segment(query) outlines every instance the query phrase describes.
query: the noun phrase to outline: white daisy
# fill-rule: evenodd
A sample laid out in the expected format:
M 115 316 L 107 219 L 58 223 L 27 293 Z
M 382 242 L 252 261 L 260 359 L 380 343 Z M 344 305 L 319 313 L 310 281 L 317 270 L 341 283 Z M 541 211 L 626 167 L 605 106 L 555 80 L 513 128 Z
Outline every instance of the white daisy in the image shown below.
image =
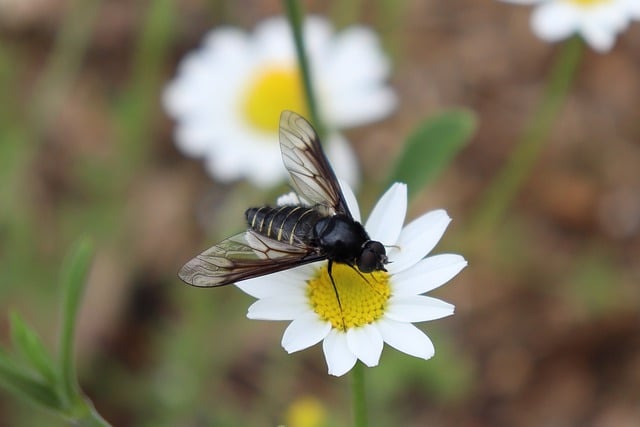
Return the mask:
M 205 159 L 207 169 L 213 177 L 224 181 L 245 178 L 260 186 L 271 186 L 286 177 L 286 171 L 281 166 L 278 132 L 279 115 L 284 110 L 293 110 L 304 116 L 308 115 L 290 27 L 283 17 L 264 20 L 251 35 L 234 27 L 217 28 L 207 35 L 200 49 L 187 55 L 180 64 L 176 78 L 167 86 L 164 95 L 165 108 L 176 121 L 176 143 L 185 154 Z M 396 96 L 385 83 L 390 74 L 390 63 L 382 52 L 376 34 L 365 27 L 352 27 L 335 35 L 329 21 L 311 16 L 304 23 L 304 38 L 321 114 L 330 130 L 363 124 L 383 118 L 396 107 Z M 338 174 L 353 182 L 356 168 L 354 155 L 346 141 L 334 132 L 327 140 L 327 153 Z
M 283 333 L 282 346 L 289 353 L 305 349 L 322 341 L 329 374 L 340 376 L 349 371 L 359 359 L 368 366 L 377 366 L 385 342 L 398 350 L 413 356 L 428 359 L 434 355 L 434 347 L 430 339 L 412 323 L 437 319 L 454 314 L 454 305 L 422 294 L 441 286 L 460 272 L 468 264 L 462 256 L 454 254 L 443 254 L 424 257 L 435 247 L 451 220 L 444 210 L 430 211 L 403 227 L 407 204 L 406 184 L 395 183 L 378 201 L 364 227 L 372 239 L 382 242 L 388 249 L 387 272 L 380 271 L 364 275 L 343 264 L 334 264 L 332 272 L 336 289 L 332 285 L 328 274 L 326 261 L 310 264 L 270 275 L 247 280 L 237 284 L 242 290 L 258 299 L 248 310 L 248 317 L 252 319 L 292 321 Z M 352 190 L 343 184 L 343 192 L 354 218 L 360 222 L 359 208 Z M 338 304 L 336 292 L 341 300 Z
M 501 0 L 506 2 L 522 4 L 534 4 L 538 5 L 532 15 L 531 24 L 535 33 L 541 38 L 547 41 L 553 42 L 567 38 L 574 34 L 578 34 L 594 49 L 601 52 L 609 51 L 613 46 L 616 36 L 627 27 L 631 19 L 640 17 L 640 0 Z

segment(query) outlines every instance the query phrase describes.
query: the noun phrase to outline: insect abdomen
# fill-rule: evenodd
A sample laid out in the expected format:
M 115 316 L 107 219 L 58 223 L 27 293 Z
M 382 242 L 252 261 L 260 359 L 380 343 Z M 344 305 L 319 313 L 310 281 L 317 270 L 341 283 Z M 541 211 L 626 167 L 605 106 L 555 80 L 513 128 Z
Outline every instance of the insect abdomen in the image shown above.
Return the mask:
M 311 239 L 313 226 L 323 216 L 314 209 L 300 206 L 287 205 L 275 208 L 270 207 L 252 208 L 247 209 L 245 213 L 250 228 L 261 234 L 276 240 L 293 244 L 296 242 L 307 242 Z

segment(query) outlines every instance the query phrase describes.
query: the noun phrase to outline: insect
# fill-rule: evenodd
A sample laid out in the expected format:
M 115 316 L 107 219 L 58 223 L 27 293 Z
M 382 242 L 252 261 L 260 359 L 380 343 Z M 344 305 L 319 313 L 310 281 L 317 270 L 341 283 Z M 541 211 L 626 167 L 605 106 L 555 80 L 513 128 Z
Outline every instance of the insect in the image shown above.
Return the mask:
M 385 248 L 380 242 L 371 240 L 363 226 L 355 220 L 350 212 L 336 176 L 323 151 L 318 137 L 312 126 L 302 116 L 290 111 L 284 111 L 280 116 L 279 135 L 283 161 L 299 199 L 310 202 L 273 207 L 266 206 L 247 209 L 245 213 L 248 224 L 247 230 L 226 239 L 187 262 L 179 272 L 179 277 L 188 284 L 200 287 L 217 287 L 256 277 L 273 273 L 320 260 L 328 260 L 328 271 L 339 303 L 339 298 L 331 271 L 334 263 L 342 263 L 352 267 L 361 274 L 384 270 L 388 261 Z

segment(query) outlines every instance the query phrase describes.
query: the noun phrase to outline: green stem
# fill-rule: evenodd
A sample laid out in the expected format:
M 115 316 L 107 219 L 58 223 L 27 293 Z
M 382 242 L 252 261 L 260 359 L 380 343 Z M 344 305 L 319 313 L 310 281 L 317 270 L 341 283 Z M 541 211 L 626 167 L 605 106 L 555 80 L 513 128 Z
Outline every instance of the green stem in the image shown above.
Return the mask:
M 315 95 L 312 84 L 312 77 L 304 45 L 303 34 L 303 14 L 300 4 L 297 0 L 283 0 L 283 5 L 286 11 L 288 19 L 291 24 L 298 63 L 301 72 L 306 99 L 311 121 L 322 140 L 325 131 L 325 127 L 320 117 Z
M 577 70 L 583 50 L 583 44 L 581 38 L 575 37 L 566 42 L 553 68 L 543 97 L 535 112 L 517 144 L 506 163 L 490 185 L 471 223 L 472 235 L 488 233 L 501 221 L 506 211 L 531 171 L 546 140 L 568 93 Z
M 352 376 L 352 402 L 354 422 L 354 427 L 364 427 L 368 426 L 366 406 L 366 397 L 364 379 L 364 372 L 365 368 L 363 364 L 358 361 L 352 370 L 351 374 Z

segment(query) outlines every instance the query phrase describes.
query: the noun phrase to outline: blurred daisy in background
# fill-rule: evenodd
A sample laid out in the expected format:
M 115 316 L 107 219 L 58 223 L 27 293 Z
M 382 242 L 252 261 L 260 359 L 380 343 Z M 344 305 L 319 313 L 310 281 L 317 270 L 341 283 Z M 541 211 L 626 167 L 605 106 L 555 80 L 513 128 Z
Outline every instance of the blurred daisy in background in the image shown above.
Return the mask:
M 176 121 L 175 139 L 179 149 L 188 156 L 204 158 L 208 172 L 217 180 L 226 181 L 244 178 L 261 187 L 271 186 L 286 178 L 286 171 L 282 164 L 278 140 L 279 116 L 283 110 L 291 110 L 309 118 L 290 27 L 283 17 L 268 19 L 259 24 L 252 35 L 238 28 L 222 27 L 210 32 L 199 49 L 187 55 L 179 65 L 177 75 L 166 88 L 163 101 L 167 111 Z M 395 94 L 386 83 L 390 73 L 390 62 L 382 51 L 376 33 L 364 27 L 352 27 L 335 34 L 329 21 L 316 17 L 310 17 L 305 20 L 303 34 L 320 113 L 329 131 L 325 148 L 337 174 L 352 184 L 357 178 L 357 164 L 350 146 L 337 130 L 376 121 L 390 114 L 397 104 Z
M 454 305 L 422 294 L 441 286 L 459 273 L 468 264 L 462 256 L 455 254 L 443 254 L 424 257 L 436 246 L 451 220 L 443 209 L 428 212 L 403 227 L 407 205 L 406 184 L 395 183 L 378 201 L 364 227 L 372 239 L 379 241 L 388 247 L 387 273 L 381 270 L 364 276 L 345 264 L 333 264 L 332 274 L 336 289 L 332 284 L 327 271 L 327 260 L 244 281 L 237 284 L 240 289 L 258 299 L 249 308 L 248 317 L 254 319 L 292 321 L 283 334 L 282 345 L 288 353 L 305 349 L 322 341 L 329 374 L 339 376 L 349 372 L 358 359 L 368 366 L 377 366 L 385 342 L 398 350 L 413 356 L 425 359 L 432 357 L 435 351 L 431 339 L 412 323 L 438 319 L 454 314 Z M 354 218 L 360 222 L 359 207 L 351 189 L 343 184 L 343 192 Z
M 547 41 L 553 42 L 565 39 L 575 34 L 579 34 L 594 50 L 601 52 L 607 52 L 613 47 L 617 34 L 625 30 L 633 18 L 640 18 L 640 0 L 500 0 L 505 2 L 532 5 L 537 5 L 531 17 L 531 25 L 537 36 Z

